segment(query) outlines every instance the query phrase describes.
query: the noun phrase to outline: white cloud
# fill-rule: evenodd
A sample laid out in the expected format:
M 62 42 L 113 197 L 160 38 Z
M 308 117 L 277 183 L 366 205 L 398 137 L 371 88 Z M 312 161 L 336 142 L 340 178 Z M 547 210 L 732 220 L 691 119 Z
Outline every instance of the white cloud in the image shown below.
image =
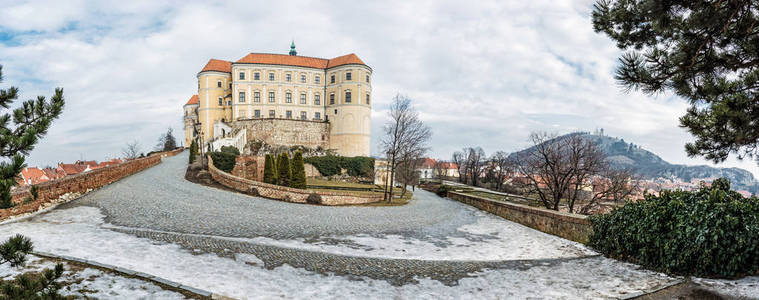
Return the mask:
M 498 150 L 514 151 L 526 145 L 527 134 L 534 130 L 556 130 L 562 132 L 605 128 L 607 132 L 648 148 L 672 163 L 706 163 L 702 159 L 686 157 L 682 145 L 691 138 L 676 122 L 687 106 L 681 99 L 622 93 L 611 76 L 619 53 L 610 39 L 593 32 L 590 22 L 591 1 L 480 1 L 463 4 L 459 1 L 330 2 L 294 1 L 256 5 L 248 1 L 214 2 L 160 2 L 44 1 L 9 3 L 0 13 L 0 64 L 4 64 L 5 80 L 2 86 L 15 85 L 21 87 L 23 100 L 40 94 L 49 96 L 55 86 L 64 86 L 67 102 L 65 112 L 30 157 L 31 163 L 41 165 L 84 158 L 98 159 L 117 154 L 128 140 L 139 139 L 147 152 L 168 125 L 181 135 L 181 106 L 196 90 L 195 76 L 209 58 L 236 60 L 251 51 L 285 53 L 294 38 L 301 55 L 329 57 L 355 52 L 374 69 L 373 151 L 380 137 L 386 106 L 396 92 L 411 96 L 422 116 L 434 129 L 432 156 L 444 158 L 463 146 L 480 145 L 489 153 Z M 730 161 L 726 165 L 743 167 L 759 174 L 755 163 Z

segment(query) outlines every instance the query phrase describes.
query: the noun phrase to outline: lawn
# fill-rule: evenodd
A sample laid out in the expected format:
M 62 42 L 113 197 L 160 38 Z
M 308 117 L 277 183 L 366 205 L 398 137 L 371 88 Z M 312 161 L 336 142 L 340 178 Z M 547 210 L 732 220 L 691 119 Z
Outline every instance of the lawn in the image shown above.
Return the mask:
M 346 188 L 369 189 L 379 188 L 378 186 L 373 184 L 355 183 L 349 182 L 331 181 L 322 179 L 311 178 L 307 178 L 307 186 L 317 186 L 318 188 L 327 187 L 335 187 L 339 188 L 341 187 Z

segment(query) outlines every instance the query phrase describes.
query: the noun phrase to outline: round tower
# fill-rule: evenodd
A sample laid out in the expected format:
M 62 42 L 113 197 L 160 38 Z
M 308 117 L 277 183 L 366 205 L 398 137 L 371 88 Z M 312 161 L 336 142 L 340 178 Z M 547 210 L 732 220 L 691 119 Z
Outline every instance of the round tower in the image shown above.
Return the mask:
M 371 80 L 372 69 L 364 64 L 345 64 L 326 70 L 326 111 L 330 124 L 330 148 L 336 150 L 338 154 L 345 156 L 370 156 L 371 112 L 372 95 Z

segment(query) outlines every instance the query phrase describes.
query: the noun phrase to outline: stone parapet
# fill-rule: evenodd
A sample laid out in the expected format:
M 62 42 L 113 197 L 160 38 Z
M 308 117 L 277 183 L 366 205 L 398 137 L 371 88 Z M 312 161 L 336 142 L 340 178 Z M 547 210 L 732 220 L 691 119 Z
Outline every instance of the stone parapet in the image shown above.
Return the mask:
M 530 227 L 543 232 L 581 243 L 587 243 L 589 238 L 592 233 L 592 226 L 587 217 L 583 215 L 561 212 L 519 204 L 489 199 L 451 191 L 446 195 L 450 198 L 499 216 L 511 221 Z
M 289 202 L 318 204 L 332 206 L 362 204 L 382 201 L 382 196 L 360 196 L 349 193 L 335 192 L 326 192 L 280 186 L 238 177 L 220 170 L 214 166 L 212 158 L 208 156 L 208 166 L 209 172 L 214 180 L 223 185 L 230 188 L 250 195 Z

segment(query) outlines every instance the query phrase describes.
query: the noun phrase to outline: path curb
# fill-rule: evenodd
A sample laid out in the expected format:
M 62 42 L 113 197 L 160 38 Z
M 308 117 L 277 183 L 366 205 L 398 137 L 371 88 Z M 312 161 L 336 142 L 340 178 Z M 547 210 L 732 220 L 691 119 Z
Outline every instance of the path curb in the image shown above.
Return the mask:
M 138 278 L 142 280 L 148 281 L 171 287 L 197 296 L 203 299 L 235 299 L 217 294 L 201 289 L 185 285 L 160 277 L 149 274 L 111 265 L 64 255 L 58 255 L 50 253 L 37 251 L 32 251 L 31 254 L 41 257 L 64 260 L 86 265 L 116 273 Z
M 637 299 L 643 297 L 647 295 L 652 294 L 671 287 L 681 284 L 685 283 L 687 281 L 680 279 L 678 279 L 678 280 L 660 287 L 646 291 L 631 294 L 618 298 L 621 300 L 626 300 Z

